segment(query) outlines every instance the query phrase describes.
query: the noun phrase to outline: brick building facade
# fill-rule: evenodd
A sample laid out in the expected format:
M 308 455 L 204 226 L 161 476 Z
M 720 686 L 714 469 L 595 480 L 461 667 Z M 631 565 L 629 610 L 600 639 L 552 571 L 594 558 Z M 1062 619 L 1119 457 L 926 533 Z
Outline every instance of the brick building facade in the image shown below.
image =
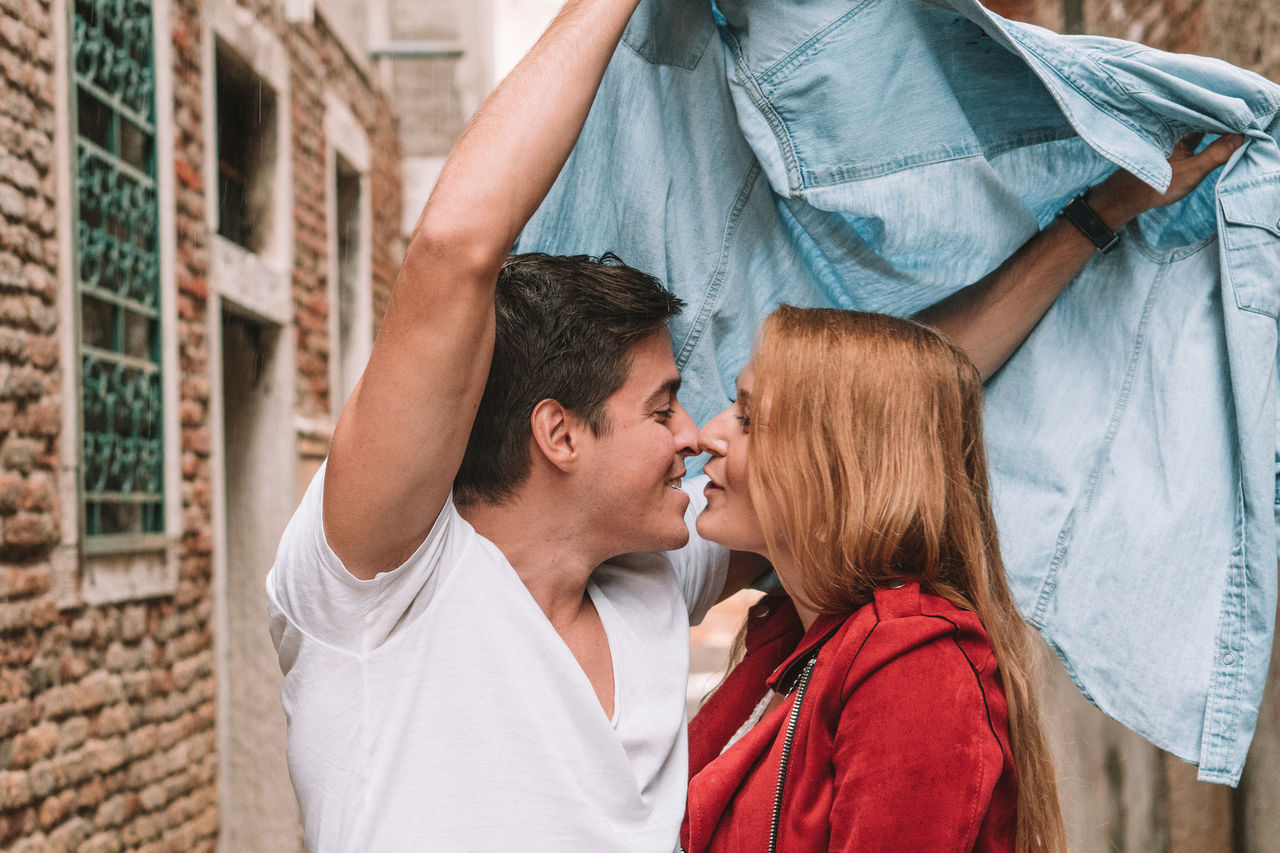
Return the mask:
M 366 356 L 402 252 L 400 158 L 395 116 L 368 55 L 357 55 L 309 3 L 223 0 L 0 0 L 0 571 L 0 850 L 282 850 L 298 844 L 291 790 L 265 791 L 251 770 L 271 764 L 277 789 L 283 765 L 276 665 L 263 629 L 262 577 L 299 482 L 318 466 L 352 369 Z M 264 477 L 274 478 L 276 501 L 254 496 Z M 218 132 L 234 119 L 240 135 Z

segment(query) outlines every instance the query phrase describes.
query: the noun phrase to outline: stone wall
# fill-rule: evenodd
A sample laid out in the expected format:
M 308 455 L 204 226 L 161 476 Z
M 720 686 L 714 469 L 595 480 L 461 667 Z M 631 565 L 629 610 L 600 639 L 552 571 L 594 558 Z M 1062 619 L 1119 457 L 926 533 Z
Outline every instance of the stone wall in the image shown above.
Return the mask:
M 205 166 L 215 132 L 206 109 L 206 24 L 203 0 L 172 0 L 168 14 L 171 66 L 174 126 L 171 156 L 162 149 L 159 169 L 172 172 L 175 256 L 163 293 L 176 300 L 180 457 L 167 462 L 181 470 L 181 526 L 176 589 L 160 597 L 89 607 L 76 593 L 55 595 L 53 563 L 63 532 L 79 523 L 59 510 L 59 461 L 64 449 L 64 407 L 75 406 L 74 371 L 62 362 L 63 338 L 76 334 L 60 317 L 58 198 L 71 192 L 58 182 L 58 137 L 55 64 L 67 51 L 64 4 L 44 0 L 0 0 L 0 401 L 0 849 L 16 851 L 214 850 L 219 836 L 218 670 L 214 619 L 216 544 L 213 480 L 222 450 L 215 446 L 211 353 L 210 234 Z M 323 87 L 340 93 L 367 133 L 377 160 L 371 174 L 375 316 L 380 316 L 399 260 L 400 174 L 395 118 L 364 65 L 349 56 L 323 22 L 286 23 L 278 3 L 262 3 L 254 12 L 286 46 L 292 66 L 292 138 L 296 220 L 294 232 L 298 412 L 322 420 L 330 415 L 325 174 Z

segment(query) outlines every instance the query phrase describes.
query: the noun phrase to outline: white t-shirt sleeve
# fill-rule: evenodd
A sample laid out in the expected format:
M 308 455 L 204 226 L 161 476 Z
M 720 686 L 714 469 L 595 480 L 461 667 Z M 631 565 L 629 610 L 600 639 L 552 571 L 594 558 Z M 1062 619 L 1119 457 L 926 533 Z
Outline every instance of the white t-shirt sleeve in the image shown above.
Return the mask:
M 688 608 L 690 624 L 699 624 L 711 606 L 717 602 L 726 582 L 730 552 L 725 547 L 702 538 L 696 530 L 696 519 L 707 503 L 703 490 L 709 478 L 704 475 L 686 479 L 681 488 L 689 495 L 690 501 L 685 514 L 686 523 L 689 530 L 689 542 L 685 547 L 665 553 L 672 566 Z
M 349 572 L 327 542 L 323 526 L 323 486 L 326 467 L 320 467 L 282 537 L 273 566 L 266 581 L 271 621 L 283 616 L 303 633 L 331 647 L 361 655 L 381 645 L 397 627 L 424 609 L 452 564 L 450 559 L 462 545 L 470 528 L 459 516 L 451 499 L 446 502 L 425 540 L 403 564 L 370 580 L 359 580 Z

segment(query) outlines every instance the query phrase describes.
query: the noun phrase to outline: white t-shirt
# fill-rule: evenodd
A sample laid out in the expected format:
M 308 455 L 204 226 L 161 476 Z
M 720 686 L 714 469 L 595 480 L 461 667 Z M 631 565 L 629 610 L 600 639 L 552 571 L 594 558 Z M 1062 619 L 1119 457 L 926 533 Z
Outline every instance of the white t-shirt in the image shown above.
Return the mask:
M 609 638 L 615 680 L 614 719 L 607 719 L 586 675 L 500 551 L 446 504 L 426 540 L 403 566 L 365 582 L 350 576 L 325 540 L 322 523 L 323 467 L 287 528 L 267 582 L 270 629 L 285 677 L 281 695 L 289 723 L 287 758 L 304 821 L 306 846 L 313 851 L 670 851 L 675 846 L 687 788 L 685 712 L 689 628 L 718 597 L 727 571 L 728 552 L 697 537 L 692 522 L 704 502 L 700 488 L 689 487 L 691 544 L 674 553 L 625 555 L 597 568 L 588 589 Z

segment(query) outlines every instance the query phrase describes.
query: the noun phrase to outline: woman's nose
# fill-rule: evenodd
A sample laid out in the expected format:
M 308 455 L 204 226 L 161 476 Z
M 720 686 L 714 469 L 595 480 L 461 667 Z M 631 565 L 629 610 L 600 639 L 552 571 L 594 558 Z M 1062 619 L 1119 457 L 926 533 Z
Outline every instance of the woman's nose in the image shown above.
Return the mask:
M 714 417 L 698 433 L 699 450 L 714 455 L 723 455 L 726 451 L 726 441 L 724 435 L 724 425 L 730 410 L 726 409 Z

